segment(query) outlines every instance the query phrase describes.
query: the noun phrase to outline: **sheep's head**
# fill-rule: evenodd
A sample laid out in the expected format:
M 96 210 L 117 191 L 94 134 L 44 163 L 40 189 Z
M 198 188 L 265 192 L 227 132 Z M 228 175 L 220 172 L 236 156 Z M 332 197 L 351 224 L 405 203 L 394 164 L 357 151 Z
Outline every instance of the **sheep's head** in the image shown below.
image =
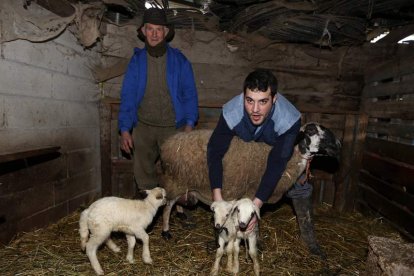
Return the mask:
M 220 230 L 221 230 L 226 222 L 229 218 L 231 214 L 233 206 L 235 203 L 235 201 L 215 201 L 211 204 L 210 208 L 214 213 L 214 225 L 215 229 Z
M 164 188 L 157 187 L 151 190 L 146 190 L 148 197 L 151 197 L 151 199 L 159 203 L 159 206 L 164 205 L 165 205 L 167 201 L 166 196 L 166 192 Z
M 317 123 L 308 123 L 302 126 L 295 143 L 298 144 L 299 151 L 303 158 L 308 159 L 313 158 L 311 163 L 312 169 L 317 168 L 333 173 L 339 166 L 339 158 L 341 146 L 340 142 L 330 130 L 323 126 Z
M 237 201 L 234 206 L 232 212 L 233 215 L 236 223 L 243 232 L 247 227 L 250 222 L 251 219 L 256 215 L 259 220 L 260 218 L 260 210 L 253 202 L 253 201 L 248 198 L 244 198 Z

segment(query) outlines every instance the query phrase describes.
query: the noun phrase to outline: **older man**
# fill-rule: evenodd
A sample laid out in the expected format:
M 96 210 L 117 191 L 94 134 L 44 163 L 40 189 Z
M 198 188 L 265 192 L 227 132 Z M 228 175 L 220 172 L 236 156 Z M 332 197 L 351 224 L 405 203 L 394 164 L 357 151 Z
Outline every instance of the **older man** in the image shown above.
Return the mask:
M 134 165 L 134 176 L 140 189 L 152 189 L 158 185 L 155 170 L 155 164 L 159 157 L 160 146 L 168 137 L 179 130 L 186 131 L 192 130 L 198 118 L 198 98 L 191 64 L 183 54 L 177 49 L 170 47 L 167 42 L 172 39 L 174 31 L 168 23 L 165 11 L 161 9 L 151 8 L 144 11 L 143 24 L 138 30 L 139 37 L 146 42 L 143 49 L 135 48 L 124 78 L 121 93 L 121 102 L 118 120 L 119 128 L 121 135 L 120 148 L 127 153 L 133 153 Z

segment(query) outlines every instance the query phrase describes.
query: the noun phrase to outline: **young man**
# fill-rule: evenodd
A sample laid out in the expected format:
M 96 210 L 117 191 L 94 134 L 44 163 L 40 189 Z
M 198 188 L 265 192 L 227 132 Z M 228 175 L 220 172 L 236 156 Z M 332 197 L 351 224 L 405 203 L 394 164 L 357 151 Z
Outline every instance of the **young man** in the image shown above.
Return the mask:
M 177 49 L 170 47 L 167 42 L 173 38 L 173 31 L 168 24 L 165 10 L 153 8 L 144 11 L 143 24 L 138 30 L 139 37 L 145 41 L 145 49 L 135 48 L 124 78 L 121 94 L 121 101 L 118 122 L 121 138 L 120 145 L 122 150 L 133 155 L 134 167 L 134 173 L 139 189 L 152 189 L 158 185 L 155 170 L 155 164 L 158 158 L 161 144 L 170 136 L 177 132 L 177 130 L 188 131 L 192 130 L 198 118 L 198 98 L 191 64 L 183 54 Z
M 222 187 L 223 171 L 222 160 L 230 145 L 232 139 L 235 135 L 245 141 L 264 142 L 273 147 L 268 156 L 266 169 L 253 200 L 254 204 L 260 208 L 272 194 L 285 169 L 287 164 L 293 153 L 295 140 L 300 130 L 301 122 L 301 114 L 284 96 L 277 92 L 277 78 L 268 70 L 259 69 L 250 73 L 244 82 L 243 93 L 235 97 L 223 106 L 223 110 L 216 127 L 210 139 L 207 150 L 207 157 L 209 172 L 209 176 L 213 200 L 218 201 L 223 200 L 221 191 L 226 187 Z M 302 239 L 306 242 L 312 253 L 320 255 L 322 254 L 314 236 L 311 221 L 309 217 L 312 187 L 307 181 L 304 185 L 295 184 L 288 194 L 292 199 L 301 231 Z M 247 231 L 252 231 L 258 219 L 254 216 L 247 227 Z

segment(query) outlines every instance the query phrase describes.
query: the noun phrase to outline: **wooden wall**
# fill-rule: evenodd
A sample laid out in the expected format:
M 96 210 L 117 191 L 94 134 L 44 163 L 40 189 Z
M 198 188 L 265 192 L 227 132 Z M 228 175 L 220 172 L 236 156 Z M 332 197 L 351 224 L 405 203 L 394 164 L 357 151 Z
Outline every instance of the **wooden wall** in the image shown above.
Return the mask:
M 359 174 L 359 182 L 358 186 L 360 192 L 358 201 L 360 209 L 373 209 L 395 225 L 400 231 L 412 239 L 414 238 L 414 65 L 414 55 L 407 54 L 378 64 L 367 70 L 362 98 L 362 105 L 361 110 L 368 115 L 367 135 L 362 160 L 362 167 Z

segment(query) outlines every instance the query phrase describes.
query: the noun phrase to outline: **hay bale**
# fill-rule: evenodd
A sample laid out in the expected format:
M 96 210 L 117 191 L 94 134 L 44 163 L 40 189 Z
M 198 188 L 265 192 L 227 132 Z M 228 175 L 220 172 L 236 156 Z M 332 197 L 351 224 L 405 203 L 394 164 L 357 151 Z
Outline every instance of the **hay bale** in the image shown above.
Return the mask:
M 391 276 L 395 275 L 402 276 L 409 276 L 414 275 L 414 243 L 405 243 L 398 241 L 392 239 L 374 236 L 368 236 L 369 250 L 366 267 L 366 274 L 376 276 Z

